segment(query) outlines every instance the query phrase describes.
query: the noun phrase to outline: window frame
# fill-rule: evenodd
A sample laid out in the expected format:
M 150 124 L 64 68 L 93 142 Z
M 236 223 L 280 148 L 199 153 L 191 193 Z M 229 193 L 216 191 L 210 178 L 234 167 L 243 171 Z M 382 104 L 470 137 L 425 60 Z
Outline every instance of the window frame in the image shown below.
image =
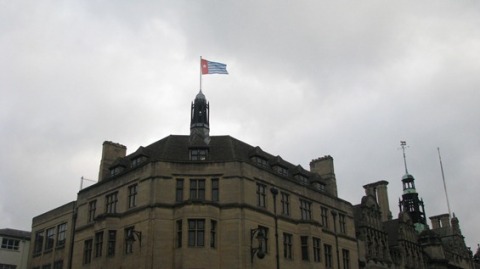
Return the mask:
M 211 200 L 214 202 L 219 202 L 219 197 L 220 193 L 219 189 L 220 189 L 219 183 L 219 179 L 218 178 L 215 178 L 211 179 Z
M 60 248 L 65 246 L 66 242 L 66 239 L 67 223 L 65 222 L 60 224 L 57 227 L 57 241 L 56 248 Z
M 309 261 L 309 249 L 308 245 L 309 237 L 307 236 L 300 236 L 301 256 L 302 260 L 305 261 Z
M 292 241 L 293 235 L 289 233 L 285 233 L 284 231 L 283 236 L 284 259 L 293 260 L 293 243 Z
M 175 201 L 178 202 L 183 202 L 184 200 L 184 179 L 182 178 L 177 178 L 176 181 L 176 185 L 175 189 L 176 193 Z
M 290 203 L 289 199 L 290 195 L 289 194 L 285 192 L 281 192 L 281 199 L 282 211 L 282 215 L 290 216 Z
M 301 219 L 304 220 L 312 220 L 312 213 L 311 209 L 312 205 L 312 202 L 304 199 L 300 199 L 300 207 Z
M 100 231 L 95 233 L 95 242 L 94 249 L 95 257 L 101 257 L 103 253 L 103 247 L 104 235 L 104 231 Z
M 190 200 L 204 201 L 205 199 L 206 180 L 203 178 L 193 178 L 191 179 L 190 180 Z
M 205 245 L 205 219 L 188 219 L 188 247 L 204 247 Z
M 20 240 L 12 238 L 4 237 L 2 239 L 1 249 L 4 249 L 18 251 L 19 249 Z
M 128 187 L 128 209 L 133 208 L 137 206 L 138 185 L 139 184 L 133 184 Z
M 117 213 L 118 197 L 118 191 L 116 191 L 105 196 L 105 213 L 108 214 L 113 214 Z
M 256 190 L 257 197 L 257 206 L 259 207 L 266 208 L 266 191 L 267 187 L 266 185 L 261 183 L 257 183 L 257 192 Z

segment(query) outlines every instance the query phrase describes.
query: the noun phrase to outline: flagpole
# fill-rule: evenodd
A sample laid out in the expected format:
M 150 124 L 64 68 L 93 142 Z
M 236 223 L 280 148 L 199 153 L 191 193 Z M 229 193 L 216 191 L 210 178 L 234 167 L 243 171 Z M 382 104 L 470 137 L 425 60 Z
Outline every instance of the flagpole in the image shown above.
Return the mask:
M 202 90 L 202 56 L 200 56 L 200 93 Z

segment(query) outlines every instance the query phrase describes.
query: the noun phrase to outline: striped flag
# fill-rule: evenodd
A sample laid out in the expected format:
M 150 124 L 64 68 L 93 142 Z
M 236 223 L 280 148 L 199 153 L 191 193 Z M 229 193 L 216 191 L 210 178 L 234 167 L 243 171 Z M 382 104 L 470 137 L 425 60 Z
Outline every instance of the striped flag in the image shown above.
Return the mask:
M 216 62 L 212 62 L 204 59 L 201 59 L 201 71 L 202 75 L 207 74 L 228 74 L 227 70 L 226 69 L 226 64 Z

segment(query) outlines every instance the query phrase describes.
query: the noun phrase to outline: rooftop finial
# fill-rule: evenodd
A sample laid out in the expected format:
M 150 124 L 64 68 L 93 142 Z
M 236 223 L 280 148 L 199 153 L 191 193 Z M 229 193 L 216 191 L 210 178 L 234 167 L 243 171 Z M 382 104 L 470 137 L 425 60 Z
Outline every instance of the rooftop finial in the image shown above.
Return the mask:
M 408 174 L 408 170 L 406 161 L 406 157 L 405 150 L 408 146 L 406 145 L 406 141 L 400 141 L 403 153 L 404 164 L 405 168 L 405 173 Z

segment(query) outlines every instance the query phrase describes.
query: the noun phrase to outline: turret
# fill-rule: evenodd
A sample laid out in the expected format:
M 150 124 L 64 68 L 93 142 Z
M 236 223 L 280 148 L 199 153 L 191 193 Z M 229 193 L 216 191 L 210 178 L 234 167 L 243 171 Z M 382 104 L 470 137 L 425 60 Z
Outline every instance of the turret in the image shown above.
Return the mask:
M 210 141 L 209 132 L 209 105 L 204 95 L 201 90 L 200 90 L 195 99 L 192 103 L 191 108 L 191 115 L 190 138 L 190 144 L 208 146 Z

